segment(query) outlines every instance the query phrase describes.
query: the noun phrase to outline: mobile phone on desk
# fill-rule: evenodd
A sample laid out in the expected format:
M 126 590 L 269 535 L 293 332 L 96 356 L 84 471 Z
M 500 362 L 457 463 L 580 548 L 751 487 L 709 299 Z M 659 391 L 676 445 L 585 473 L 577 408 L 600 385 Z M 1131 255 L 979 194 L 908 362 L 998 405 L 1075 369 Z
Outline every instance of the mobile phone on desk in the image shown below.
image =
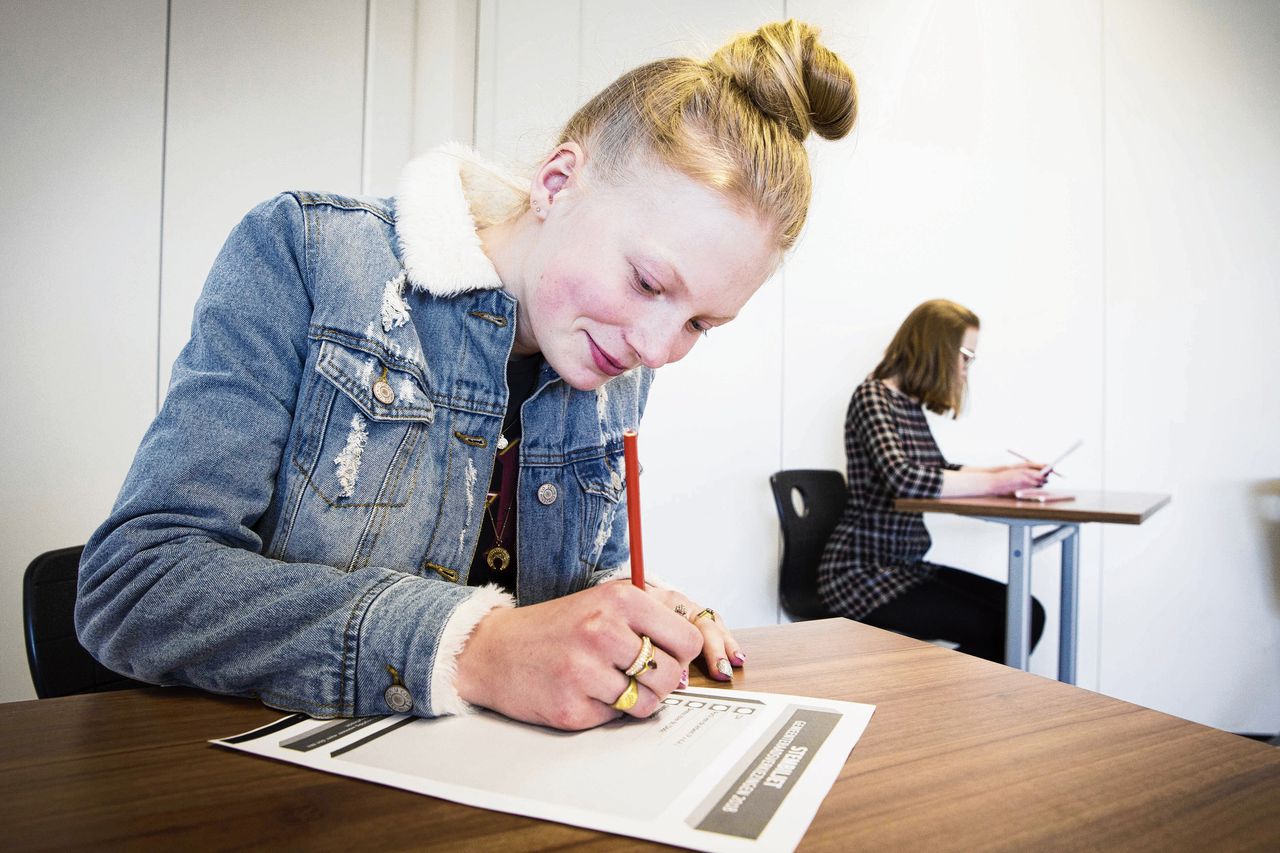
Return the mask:
M 1017 500 L 1032 501 L 1043 503 L 1066 501 L 1074 500 L 1074 495 L 1068 493 L 1051 491 L 1043 489 L 1036 488 L 1034 489 L 1022 489 L 1014 491 L 1014 496 Z

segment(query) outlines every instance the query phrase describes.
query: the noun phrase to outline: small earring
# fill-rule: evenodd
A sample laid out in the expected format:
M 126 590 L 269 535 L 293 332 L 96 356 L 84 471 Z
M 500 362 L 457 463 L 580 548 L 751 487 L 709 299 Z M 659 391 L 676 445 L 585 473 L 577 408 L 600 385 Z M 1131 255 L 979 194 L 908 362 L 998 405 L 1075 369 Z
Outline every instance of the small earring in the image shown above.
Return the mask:
M 535 213 L 540 214 L 541 214 L 542 210 L 540 206 L 536 205 L 535 204 L 534 209 Z

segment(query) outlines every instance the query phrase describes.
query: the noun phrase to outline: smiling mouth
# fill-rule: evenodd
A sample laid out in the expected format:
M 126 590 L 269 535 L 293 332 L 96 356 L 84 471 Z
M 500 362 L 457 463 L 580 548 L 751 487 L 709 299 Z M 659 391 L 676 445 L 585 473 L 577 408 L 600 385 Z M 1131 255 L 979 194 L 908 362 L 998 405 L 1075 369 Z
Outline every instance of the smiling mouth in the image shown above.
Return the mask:
M 587 337 L 592 357 L 597 369 L 609 376 L 617 376 L 624 372 L 626 368 L 604 352 L 594 340 L 589 333 L 585 333 Z

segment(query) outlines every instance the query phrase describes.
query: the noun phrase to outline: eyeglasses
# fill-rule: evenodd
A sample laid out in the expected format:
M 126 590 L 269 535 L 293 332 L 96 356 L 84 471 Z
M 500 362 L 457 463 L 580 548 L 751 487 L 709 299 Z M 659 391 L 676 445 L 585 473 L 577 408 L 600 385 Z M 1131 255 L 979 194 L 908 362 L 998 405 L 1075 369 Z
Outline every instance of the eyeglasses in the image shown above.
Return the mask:
M 976 353 L 966 347 L 962 346 L 958 348 L 963 360 L 963 362 L 966 367 L 976 360 Z

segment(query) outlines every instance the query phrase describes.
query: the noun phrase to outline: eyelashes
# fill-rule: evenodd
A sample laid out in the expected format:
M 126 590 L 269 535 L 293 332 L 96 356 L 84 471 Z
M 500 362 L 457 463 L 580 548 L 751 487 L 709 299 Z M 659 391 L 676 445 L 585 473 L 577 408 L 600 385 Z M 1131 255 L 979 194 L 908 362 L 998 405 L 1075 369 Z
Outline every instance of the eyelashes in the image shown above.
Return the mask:
M 639 292 L 647 296 L 660 296 L 662 291 L 649 282 L 633 265 L 631 271 L 632 286 Z M 712 327 L 701 320 L 691 319 L 688 325 L 691 330 L 703 337 L 708 337 Z

